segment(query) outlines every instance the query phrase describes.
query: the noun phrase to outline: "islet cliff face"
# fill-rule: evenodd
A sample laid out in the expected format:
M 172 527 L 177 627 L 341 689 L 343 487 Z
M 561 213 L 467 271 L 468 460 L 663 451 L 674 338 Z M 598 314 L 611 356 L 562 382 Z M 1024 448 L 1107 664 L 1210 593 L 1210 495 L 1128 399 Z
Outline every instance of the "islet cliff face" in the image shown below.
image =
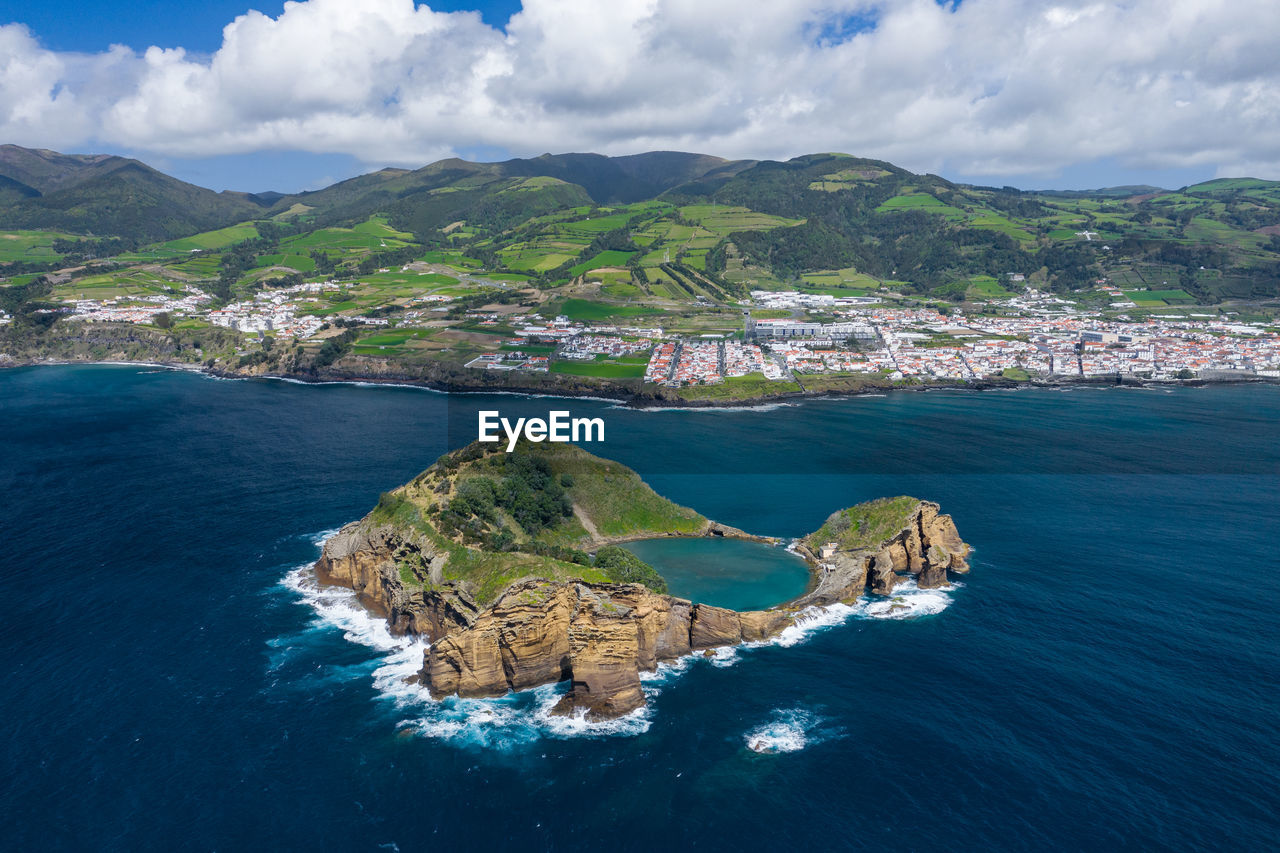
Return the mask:
M 364 605 L 387 620 L 392 633 L 421 635 L 430 641 L 418 679 L 434 696 L 492 697 L 545 684 L 567 681 L 572 685 L 555 710 L 597 721 L 624 715 L 645 705 L 639 674 L 687 654 L 771 638 L 790 625 L 804 608 L 853 601 L 865 593 L 890 594 L 898 583 L 912 576 L 921 589 L 946 586 L 952 573 L 967 572 L 970 547 L 962 541 L 950 516 L 940 514 L 938 504 L 918 500 L 898 530 L 874 545 L 822 555 L 806 544 L 798 548 L 811 565 L 811 590 L 797 600 L 763 611 L 739 612 L 656 593 L 641 585 L 525 578 L 512 583 L 488 606 L 479 605 L 461 582 L 440 580 L 447 553 L 397 528 L 355 521 L 327 541 L 315 569 L 321 582 L 352 588 Z M 711 523 L 702 535 L 740 535 L 740 531 Z M 410 563 L 421 588 L 405 584 L 400 567 Z

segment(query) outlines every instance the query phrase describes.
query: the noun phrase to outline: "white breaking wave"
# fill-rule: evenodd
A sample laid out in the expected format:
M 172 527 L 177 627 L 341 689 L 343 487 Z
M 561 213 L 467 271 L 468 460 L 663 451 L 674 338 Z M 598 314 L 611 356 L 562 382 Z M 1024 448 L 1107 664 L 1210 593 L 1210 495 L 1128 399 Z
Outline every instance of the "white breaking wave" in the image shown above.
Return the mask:
M 317 627 L 335 627 L 341 629 L 345 640 L 383 652 L 401 649 L 407 641 L 390 634 L 385 619 L 376 617 L 358 603 L 356 593 L 350 589 L 333 586 L 320 586 L 309 563 L 289 571 L 282 584 L 297 593 L 316 613 L 317 618 L 312 624 Z
M 807 745 L 829 739 L 830 735 L 824 735 L 816 730 L 824 722 L 823 718 L 803 708 L 792 708 L 775 710 L 770 721 L 745 732 L 744 741 L 749 749 L 762 754 L 774 754 L 796 752 L 804 749 Z
M 963 585 L 958 583 L 953 583 L 948 587 L 932 589 L 918 589 L 915 579 L 909 579 L 898 586 L 891 595 L 860 599 L 853 608 L 859 617 L 871 619 L 908 619 L 940 614 L 953 602 L 952 592 Z
M 900 583 L 890 596 L 863 596 L 852 605 L 837 603 L 825 606 L 811 606 L 797 613 L 794 623 L 769 640 L 744 645 L 751 647 L 773 645 L 790 647 L 806 640 L 817 631 L 843 623 L 851 618 L 864 619 L 909 619 L 939 614 L 952 603 L 951 591 L 961 586 L 956 584 L 946 588 L 920 590 L 913 578 Z
M 742 646 L 730 646 L 728 647 L 722 647 L 710 650 L 711 654 L 701 653 L 708 662 L 713 666 L 721 668 L 725 668 L 733 666 L 741 660 L 741 652 Z
M 322 547 L 327 540 L 340 531 L 337 527 L 319 532 L 310 536 L 305 537 L 317 547 Z
M 790 647 L 802 642 L 818 630 L 834 626 L 844 622 L 857 611 L 858 607 L 838 603 L 822 607 L 808 607 L 796 614 L 793 624 L 786 628 L 773 638 L 752 645 L 762 646 L 771 645 Z

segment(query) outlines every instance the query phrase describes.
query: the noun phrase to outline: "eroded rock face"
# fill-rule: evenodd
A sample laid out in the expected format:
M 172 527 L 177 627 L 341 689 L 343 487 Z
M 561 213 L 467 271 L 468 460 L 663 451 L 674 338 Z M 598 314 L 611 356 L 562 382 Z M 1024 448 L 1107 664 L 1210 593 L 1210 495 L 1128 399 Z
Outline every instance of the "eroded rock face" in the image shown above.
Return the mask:
M 457 628 L 471 624 L 480 610 L 478 605 L 464 590 L 453 584 L 440 583 L 440 574 L 447 555 L 436 551 L 430 543 L 411 540 L 391 526 L 370 526 L 358 521 L 345 526 L 326 542 L 315 569 L 321 583 L 352 588 L 365 607 L 388 620 L 389 630 L 395 635 L 416 634 L 434 640 Z M 431 584 L 430 588 L 407 587 L 399 572 L 401 564 L 411 566 L 415 580 Z
M 792 623 L 792 614 L 782 611 L 736 612 L 657 594 L 640 585 L 530 580 L 515 583 L 469 627 L 451 632 L 426 651 L 422 680 L 436 699 L 453 694 L 466 697 L 496 696 L 535 685 L 570 680 L 570 690 L 555 708 L 558 713 L 585 711 L 587 719 L 596 720 L 620 716 L 645 705 L 638 674 L 654 670 L 659 662 L 677 658 L 698 650 L 766 639 Z
M 826 605 L 839 601 L 850 602 L 866 592 L 887 596 L 906 576 L 914 576 L 918 587 L 924 589 L 946 586 L 950 572 L 968 572 L 967 557 L 971 548 L 961 540 L 951 516 L 939 514 L 938 504 L 921 500 L 900 531 L 883 542 L 874 550 L 839 550 L 815 572 L 815 588 L 792 606 Z M 810 553 L 811 561 L 818 562 L 815 556 Z

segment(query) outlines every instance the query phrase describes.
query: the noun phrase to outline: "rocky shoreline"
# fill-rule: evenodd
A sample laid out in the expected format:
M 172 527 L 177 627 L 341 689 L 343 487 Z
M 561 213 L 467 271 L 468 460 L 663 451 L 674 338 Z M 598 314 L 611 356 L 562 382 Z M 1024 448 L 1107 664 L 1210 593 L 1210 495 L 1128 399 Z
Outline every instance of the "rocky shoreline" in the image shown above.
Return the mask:
M 850 602 L 867 593 L 887 595 L 902 581 L 912 577 L 921 589 L 948 586 L 952 574 L 967 572 L 970 547 L 962 541 L 951 519 L 933 502 L 916 500 L 900 526 L 881 539 L 845 549 L 806 541 L 798 549 L 811 568 L 810 590 L 801 598 L 761 611 L 740 612 L 657 593 L 641 585 L 523 578 L 509 584 L 489 607 L 480 606 L 462 583 L 443 581 L 443 564 L 449 558 L 436 544 L 389 525 L 370 525 L 367 519 L 347 525 L 325 543 L 315 570 L 320 583 L 350 587 L 369 610 L 386 619 L 392 633 L 423 636 L 431 643 L 416 679 L 435 697 L 492 697 L 549 683 L 568 681 L 571 687 L 555 710 L 599 721 L 629 713 L 645 705 L 639 673 L 653 671 L 660 662 L 741 643 L 767 640 L 794 624 L 805 608 Z M 770 540 L 710 522 L 694 535 Z M 419 590 L 406 585 L 400 566 L 414 564 L 428 583 Z
M 0 369 L 33 366 L 50 366 L 74 364 L 141 365 L 190 371 L 226 379 L 277 379 L 309 384 L 360 384 L 414 387 L 446 394 L 502 394 L 569 399 L 594 399 L 611 401 L 636 409 L 669 408 L 729 408 L 758 407 L 803 401 L 906 392 L 1088 388 L 1158 388 L 1201 387 L 1223 384 L 1278 384 L 1280 380 L 1272 377 L 1242 375 L 1207 378 L 1158 380 L 1115 376 L 1093 377 L 1060 377 L 1025 380 L 984 379 L 969 381 L 940 380 L 910 384 L 860 379 L 854 387 L 789 391 L 743 398 L 690 400 L 664 393 L 638 392 L 631 386 L 600 380 L 589 387 L 566 387 L 554 383 L 518 382 L 490 383 L 428 378 L 408 373 L 385 372 L 365 374 L 345 371 L 287 372 L 209 367 L 199 363 L 168 360 L 132 359 L 53 359 L 15 358 L 0 353 Z

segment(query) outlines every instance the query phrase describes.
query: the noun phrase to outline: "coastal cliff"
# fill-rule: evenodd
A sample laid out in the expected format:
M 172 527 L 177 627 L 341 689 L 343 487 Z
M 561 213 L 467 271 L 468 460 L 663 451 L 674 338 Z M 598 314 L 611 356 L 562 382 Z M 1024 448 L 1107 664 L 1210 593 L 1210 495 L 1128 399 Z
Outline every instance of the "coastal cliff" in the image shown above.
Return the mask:
M 658 662 L 676 659 L 696 651 L 769 638 L 792 622 L 792 614 L 779 610 L 741 613 L 652 592 L 641 585 L 559 582 L 533 579 L 514 584 L 467 628 L 450 633 L 428 650 L 422 675 L 434 698 L 455 694 L 467 697 L 497 696 L 513 690 L 567 680 L 572 686 L 555 710 L 566 713 L 581 710 L 592 720 L 622 715 L 645 704 L 638 674 L 656 669 Z
M 906 497 L 874 500 L 833 513 L 819 530 L 802 540 L 798 548 L 815 568 L 814 589 L 793 604 L 800 606 L 820 606 L 853 599 L 865 592 L 888 596 L 907 576 L 915 578 L 918 588 L 935 588 L 947 585 L 949 573 L 967 573 L 970 547 L 962 541 L 951 517 L 940 513 L 938 504 Z
M 812 569 L 810 589 L 802 598 L 764 611 L 739 612 L 673 597 L 658 573 L 612 543 L 661 536 L 723 536 L 771 541 L 706 519 L 655 494 L 633 471 L 569 445 L 522 445 L 510 456 L 477 444 L 446 456 L 405 486 L 383 496 L 369 516 L 345 526 L 326 542 L 315 569 L 320 582 L 352 588 L 366 607 L 386 619 L 392 633 L 425 636 L 430 642 L 418 679 L 435 696 L 489 697 L 567 680 L 571 686 L 555 711 L 601 721 L 644 706 L 639 674 L 691 653 L 771 638 L 791 624 L 805 607 L 853 601 L 865 593 L 886 594 L 908 576 L 923 588 L 945 585 L 951 572 L 966 572 L 969 548 L 936 504 L 904 497 L 868 502 L 833 514 L 820 529 L 797 544 Z

